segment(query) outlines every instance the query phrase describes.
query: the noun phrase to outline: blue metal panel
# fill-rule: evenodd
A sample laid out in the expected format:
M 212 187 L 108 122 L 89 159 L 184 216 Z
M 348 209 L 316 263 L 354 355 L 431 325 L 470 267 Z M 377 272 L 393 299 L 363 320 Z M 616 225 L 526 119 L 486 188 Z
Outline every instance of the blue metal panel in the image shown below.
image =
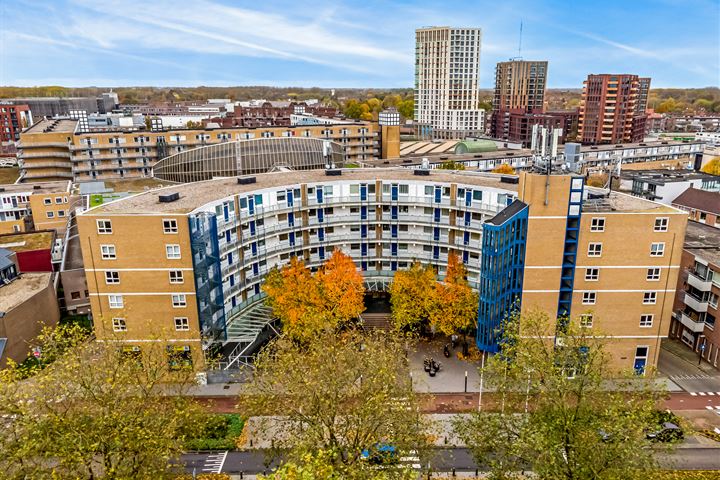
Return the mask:
M 361 256 L 367 256 L 368 248 L 368 244 L 366 243 L 361 243 Z M 362 262 L 365 263 L 367 262 Z
M 319 247 L 318 248 L 318 252 L 320 260 L 324 260 L 325 258 L 325 247 L 321 246 Z
M 438 222 L 440 221 L 441 213 L 441 209 L 439 208 L 435 208 L 434 210 L 434 214 L 433 218 L 434 222 Z
M 367 238 L 367 234 L 368 230 L 367 225 L 364 224 L 360 226 L 361 234 L 361 238 Z
M 440 237 L 440 228 L 438 227 L 433 227 L 433 240 L 435 241 L 439 241 Z
M 316 198 L 318 203 L 323 203 L 323 188 L 321 187 L 316 187 Z
M 434 190 L 434 202 L 436 203 L 440 203 L 441 201 L 442 189 L 440 186 L 436 186 Z
M 398 199 L 398 186 L 397 184 L 393 184 L 392 186 L 391 184 L 391 200 L 393 201 L 397 201 Z
M 480 298 L 478 312 L 478 324 L 476 342 L 479 350 L 497 353 L 500 345 L 502 324 L 515 310 L 520 308 L 524 268 L 524 262 L 527 234 L 528 206 L 519 201 L 512 207 L 514 213 L 503 219 L 502 223 L 495 224 L 492 220 L 483 224 L 482 251 L 480 270 Z M 498 216 L 503 215 L 504 210 Z
M 580 224 L 582 209 L 582 202 L 584 183 L 582 177 L 573 177 L 569 194 L 565 236 L 561 277 L 558 300 L 557 316 L 558 320 L 558 329 L 564 330 L 570 317 L 574 284 L 575 269 L 577 261 L 577 252 L 580 228 Z
M 289 232 L 288 237 L 289 242 L 289 246 L 295 246 L 296 241 L 295 232 Z
M 251 197 L 248 197 L 248 211 L 250 215 L 254 215 L 255 213 L 255 203 L 253 197 L 249 196 Z
M 252 236 L 256 235 L 256 223 L 253 219 L 249 223 L 249 227 L 251 237 Z
M 470 190 L 466 190 L 465 195 L 465 205 L 466 207 L 470 207 L 472 203 L 472 191 Z
M 391 226 L 391 238 L 398 238 L 398 225 L 394 224 L 392 225 Z
M 391 243 L 391 256 L 397 256 L 398 254 L 398 244 L 396 243 Z
M 433 259 L 437 260 L 438 258 L 439 260 L 439 253 L 440 249 L 439 246 L 433 246 Z
M 325 233 L 324 228 L 319 228 L 317 232 L 318 234 L 318 240 L 322 242 L 323 241 L 325 240 Z
M 465 212 L 464 217 L 464 225 L 466 226 L 470 226 L 471 224 L 471 212 Z
M 366 206 L 361 206 L 360 208 L 361 220 L 367 220 L 368 216 L 368 210 Z
M 463 237 L 463 244 L 465 245 L 469 245 L 470 241 L 470 232 L 464 232 Z
M 290 227 L 294 227 L 295 223 L 294 221 L 295 219 L 295 215 L 293 212 L 289 212 L 288 215 L 288 226 Z
M 360 200 L 362 201 L 366 201 L 367 199 L 367 185 L 365 184 L 361 184 L 360 187 Z
M 391 208 L 391 219 L 393 220 L 397 220 L 398 218 L 398 208 L 396 205 L 392 205 Z
M 287 206 L 292 207 L 294 206 L 294 194 L 292 190 L 287 190 L 286 196 L 287 202 Z
M 324 221 L 324 211 L 322 208 L 318 208 L 320 209 L 317 209 L 317 214 L 318 222 L 321 223 Z

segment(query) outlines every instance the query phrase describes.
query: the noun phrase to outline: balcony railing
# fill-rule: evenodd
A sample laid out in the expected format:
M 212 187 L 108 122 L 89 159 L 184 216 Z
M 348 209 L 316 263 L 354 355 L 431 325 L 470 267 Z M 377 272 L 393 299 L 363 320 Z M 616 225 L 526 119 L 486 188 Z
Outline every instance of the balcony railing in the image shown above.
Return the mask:
M 704 278 L 692 269 L 688 269 L 688 284 L 697 289 L 704 292 L 710 292 L 712 285 L 712 281 Z
M 700 298 L 686 291 L 684 298 L 684 303 L 689 307 L 695 311 L 700 313 L 707 312 L 708 308 L 708 300 Z
M 697 321 L 692 318 L 683 311 L 679 311 L 674 313 L 675 318 L 679 320 L 683 326 L 684 326 L 694 333 L 700 333 L 704 331 L 705 324 L 701 321 Z

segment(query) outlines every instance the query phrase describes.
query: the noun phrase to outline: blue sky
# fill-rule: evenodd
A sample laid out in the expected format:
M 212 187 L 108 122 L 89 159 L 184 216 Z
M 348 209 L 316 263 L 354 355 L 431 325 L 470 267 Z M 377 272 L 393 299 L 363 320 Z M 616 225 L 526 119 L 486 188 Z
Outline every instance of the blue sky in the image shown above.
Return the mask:
M 517 55 L 519 23 L 523 20 L 523 58 L 549 60 L 548 86 L 579 88 L 588 73 L 632 73 L 652 77 L 654 87 L 699 87 L 720 85 L 720 0 L 565 0 L 422 1 L 336 0 L 289 1 L 171 0 L 0 0 L 0 85 L 130 86 L 261 85 L 343 87 L 412 87 L 414 72 L 414 28 L 431 25 L 482 27 L 481 88 L 492 88 L 494 63 Z

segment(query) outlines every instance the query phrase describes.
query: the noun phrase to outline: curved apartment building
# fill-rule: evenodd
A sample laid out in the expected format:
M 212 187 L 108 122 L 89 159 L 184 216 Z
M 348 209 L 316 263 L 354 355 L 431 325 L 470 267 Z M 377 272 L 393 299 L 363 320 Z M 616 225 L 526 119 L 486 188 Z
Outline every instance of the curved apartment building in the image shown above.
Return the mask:
M 642 370 L 656 361 L 659 338 L 667 332 L 676 282 L 686 215 L 677 209 L 627 195 L 587 190 L 581 176 L 523 174 L 519 177 L 482 173 L 396 168 L 291 171 L 210 180 L 167 187 L 134 195 L 86 211 L 78 220 L 97 338 L 118 338 L 137 349 L 162 333 L 190 358 L 199 358 L 200 351 L 212 344 L 232 344 L 231 366 L 250 350 L 271 319 L 263 300 L 261 285 L 268 270 L 298 255 L 312 268 L 319 266 L 336 247 L 351 255 L 370 290 L 384 290 L 396 270 L 407 268 L 413 260 L 436 265 L 442 278 L 450 251 L 456 252 L 467 266 L 469 281 L 480 292 L 477 345 L 486 351 L 497 351 L 496 327 L 513 307 L 544 309 L 552 318 L 567 316 L 593 326 L 614 337 L 612 352 L 618 364 Z

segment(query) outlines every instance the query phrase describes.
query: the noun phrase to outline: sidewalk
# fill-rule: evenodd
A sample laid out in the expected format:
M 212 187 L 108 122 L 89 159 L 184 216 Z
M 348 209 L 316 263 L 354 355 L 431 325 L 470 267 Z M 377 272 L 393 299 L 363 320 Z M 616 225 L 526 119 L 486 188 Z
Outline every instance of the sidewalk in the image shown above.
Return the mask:
M 683 360 L 696 368 L 709 375 L 714 376 L 720 375 L 720 370 L 714 367 L 704 359 L 699 362 L 699 354 L 695 352 L 678 340 L 672 339 L 663 339 L 661 345 L 661 349 Z

